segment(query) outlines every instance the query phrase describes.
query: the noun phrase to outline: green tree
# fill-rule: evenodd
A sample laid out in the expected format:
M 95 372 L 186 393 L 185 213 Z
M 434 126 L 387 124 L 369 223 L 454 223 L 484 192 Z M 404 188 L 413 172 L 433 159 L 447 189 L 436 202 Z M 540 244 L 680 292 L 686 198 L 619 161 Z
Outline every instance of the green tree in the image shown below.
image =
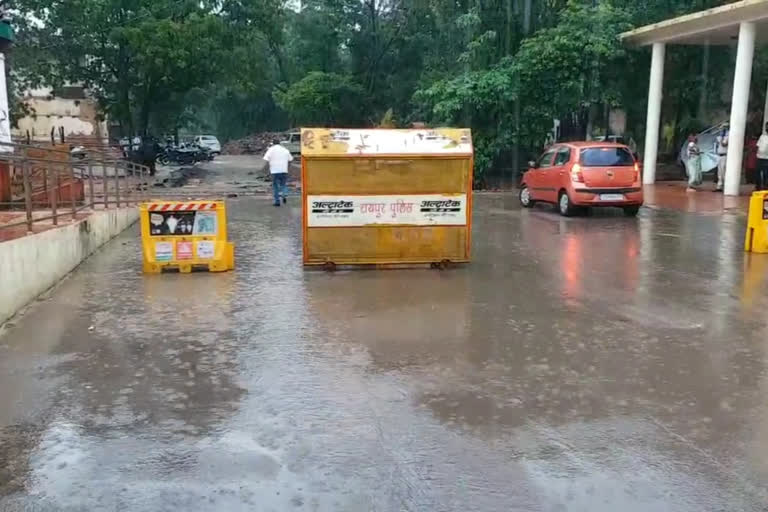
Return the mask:
M 524 41 L 513 57 L 504 59 L 490 69 L 466 73 L 456 78 L 435 82 L 430 87 L 416 92 L 415 99 L 428 119 L 436 123 L 459 124 L 468 110 L 475 135 L 479 141 L 476 160 L 479 177 L 508 156 L 511 149 L 517 142 L 530 149 L 541 147 L 553 120 L 578 111 L 592 103 L 619 104 L 624 75 L 618 71 L 625 54 L 617 35 L 630 27 L 628 12 L 603 4 L 593 8 L 573 3 L 561 14 L 559 24 L 543 29 Z M 514 103 L 519 98 L 522 104 L 520 131 L 516 130 Z
M 291 86 L 286 92 L 276 94 L 278 104 L 287 112 L 294 123 L 323 126 L 328 125 L 347 126 L 351 127 L 361 125 L 364 119 L 363 102 L 365 95 L 362 86 L 349 76 L 331 73 L 311 72 L 305 77 Z
M 147 132 L 153 110 L 176 95 L 211 82 L 226 59 L 224 24 L 205 2 L 164 0 L 19 0 L 17 7 L 26 17 L 39 20 L 34 27 L 28 27 L 20 44 L 47 64 L 31 70 L 39 80 L 53 86 L 68 82 L 81 83 L 96 94 L 105 112 L 122 124 L 125 132 Z
M 54 86 L 67 81 L 81 82 L 96 92 L 106 113 L 127 131 L 195 129 L 216 131 L 223 140 L 253 131 L 280 129 L 296 123 L 374 125 L 388 112 L 401 123 L 424 120 L 435 124 L 471 125 L 476 139 L 478 174 L 518 163 L 526 151 L 537 151 L 555 119 L 578 118 L 588 111 L 589 126 L 604 131 L 610 108 L 625 109 L 631 131 L 641 141 L 646 105 L 649 50 L 623 48 L 617 35 L 628 28 L 724 3 L 720 0 L 360 0 L 17 0 L 19 34 L 12 79 L 17 89 L 41 82 Z M 731 56 L 727 49 L 669 46 L 665 74 L 664 123 L 679 131 L 708 107 L 722 107 L 718 85 L 728 80 Z M 759 51 L 756 78 L 766 70 Z

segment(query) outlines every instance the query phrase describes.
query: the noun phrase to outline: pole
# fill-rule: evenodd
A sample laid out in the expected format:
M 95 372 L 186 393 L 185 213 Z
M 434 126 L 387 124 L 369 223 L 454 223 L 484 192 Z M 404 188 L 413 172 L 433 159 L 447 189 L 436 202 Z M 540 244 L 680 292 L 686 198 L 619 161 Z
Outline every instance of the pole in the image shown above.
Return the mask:
M 76 221 L 77 211 L 77 207 L 75 191 L 75 183 L 74 164 L 71 162 L 69 163 L 70 169 L 69 177 L 70 179 L 69 191 L 71 203 L 71 207 L 72 221 Z
M 665 53 L 665 43 L 653 43 L 647 113 L 643 169 L 643 184 L 651 184 L 655 182 L 661 115 L 662 93 Z
M 143 201 L 146 201 L 148 197 L 148 182 L 150 171 L 149 167 L 142 166 L 141 175 L 141 180 L 140 184 L 142 192 L 142 197 Z M 146 179 L 145 177 L 146 174 Z
M 135 190 L 134 190 L 136 178 L 136 172 L 137 166 L 132 163 L 127 163 L 126 180 L 128 181 L 130 175 L 130 181 L 126 187 L 126 205 L 130 205 L 130 199 L 134 199 L 135 203 L 135 198 L 134 196 Z
M 25 200 L 25 205 L 27 225 L 27 230 L 29 234 L 33 231 L 33 213 L 32 190 L 29 174 L 30 170 L 25 159 L 22 162 L 22 173 L 24 190 Z
M 58 185 L 59 181 L 58 172 L 58 167 L 54 164 L 52 167 L 52 179 L 51 196 L 50 194 L 52 212 L 53 220 L 53 225 L 58 225 L 58 217 L 57 213 L 58 201 Z
M 10 122 L 6 78 L 5 61 L 5 57 L 3 53 L 0 53 L 0 142 L 5 143 L 0 145 L 0 152 L 13 152 L 13 147 L 9 145 L 12 141 L 10 131 Z
M 754 51 L 756 30 L 754 22 L 742 22 L 740 26 L 736 60 L 730 121 L 729 146 L 727 155 L 724 194 L 731 196 L 739 196 L 740 190 L 744 143 Z
M 108 209 L 108 179 L 106 167 L 106 160 L 102 160 L 102 169 L 103 173 L 102 180 L 102 184 L 104 199 L 104 210 Z
M 93 172 L 93 165 L 90 160 L 88 163 L 88 169 L 89 191 L 89 201 L 91 210 L 95 209 L 94 187 Z
M 115 194 L 116 202 L 116 207 L 119 208 L 121 207 L 120 198 L 120 187 L 119 174 L 119 170 L 120 166 L 118 161 L 115 164 L 115 178 L 116 190 Z

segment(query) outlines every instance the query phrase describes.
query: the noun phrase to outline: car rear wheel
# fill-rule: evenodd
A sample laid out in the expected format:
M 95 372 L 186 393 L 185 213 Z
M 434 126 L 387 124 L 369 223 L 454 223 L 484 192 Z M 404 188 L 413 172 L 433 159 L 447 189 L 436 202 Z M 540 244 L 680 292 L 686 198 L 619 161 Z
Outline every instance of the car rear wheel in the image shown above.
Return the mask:
M 624 214 L 625 216 L 630 217 L 634 217 L 638 215 L 640 208 L 641 207 L 636 205 L 634 206 L 623 207 Z
M 569 217 L 575 215 L 577 208 L 572 203 L 566 191 L 561 191 L 558 200 L 558 208 L 559 212 L 562 216 Z
M 526 186 L 524 184 L 519 193 L 519 199 L 522 206 L 526 208 L 531 208 L 536 202 L 531 198 L 530 189 Z

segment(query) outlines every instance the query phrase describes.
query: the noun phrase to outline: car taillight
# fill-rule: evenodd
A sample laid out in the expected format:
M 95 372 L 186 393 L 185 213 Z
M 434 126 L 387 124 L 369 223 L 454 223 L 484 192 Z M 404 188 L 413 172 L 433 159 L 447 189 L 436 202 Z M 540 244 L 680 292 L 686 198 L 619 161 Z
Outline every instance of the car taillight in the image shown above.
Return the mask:
M 637 162 L 635 162 L 634 167 L 634 182 L 636 182 L 639 180 L 640 174 L 640 170 L 639 163 Z
M 580 164 L 577 163 L 572 166 L 571 171 L 571 178 L 573 182 L 582 183 L 584 183 L 584 179 Z

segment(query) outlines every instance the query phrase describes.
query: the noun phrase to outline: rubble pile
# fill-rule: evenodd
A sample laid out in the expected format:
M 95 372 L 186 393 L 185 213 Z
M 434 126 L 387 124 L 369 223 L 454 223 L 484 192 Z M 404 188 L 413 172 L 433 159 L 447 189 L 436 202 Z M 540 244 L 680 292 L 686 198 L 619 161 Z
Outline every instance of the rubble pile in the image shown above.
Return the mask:
M 265 152 L 271 144 L 273 139 L 284 140 L 284 133 L 278 132 L 263 132 L 257 134 L 251 135 L 244 138 L 230 141 L 224 144 L 221 153 L 231 155 L 256 154 L 261 154 Z

